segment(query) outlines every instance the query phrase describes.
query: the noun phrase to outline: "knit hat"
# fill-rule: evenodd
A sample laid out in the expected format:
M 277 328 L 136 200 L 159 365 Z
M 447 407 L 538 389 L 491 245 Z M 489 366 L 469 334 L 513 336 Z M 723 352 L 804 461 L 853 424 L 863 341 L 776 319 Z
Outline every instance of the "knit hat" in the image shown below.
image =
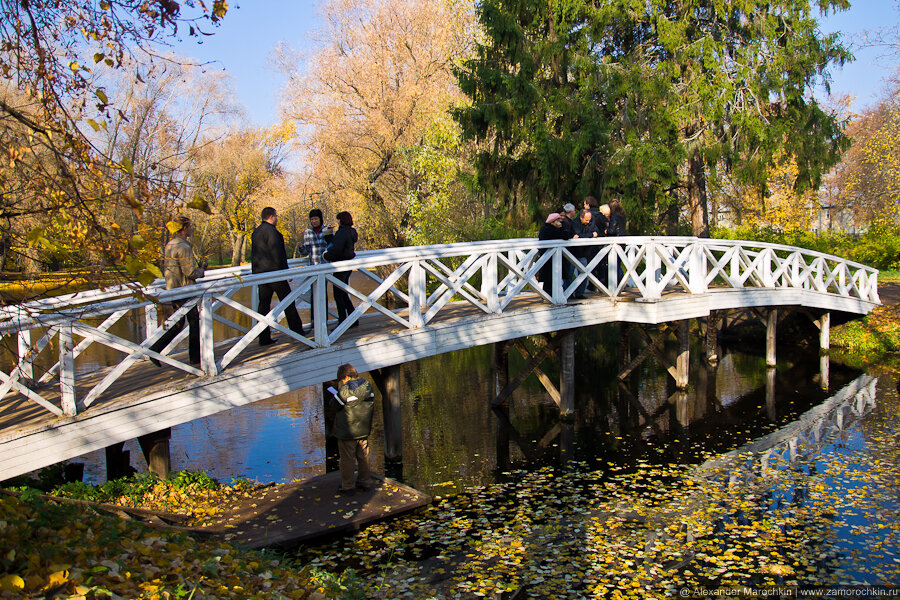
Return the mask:
M 547 223 L 551 223 L 561 218 L 561 214 L 555 212 L 550 214 L 547 218 L 545 222 Z
M 313 208 L 309 213 L 309 218 L 318 217 L 320 220 L 320 222 L 323 221 L 323 214 L 321 210 L 317 208 Z

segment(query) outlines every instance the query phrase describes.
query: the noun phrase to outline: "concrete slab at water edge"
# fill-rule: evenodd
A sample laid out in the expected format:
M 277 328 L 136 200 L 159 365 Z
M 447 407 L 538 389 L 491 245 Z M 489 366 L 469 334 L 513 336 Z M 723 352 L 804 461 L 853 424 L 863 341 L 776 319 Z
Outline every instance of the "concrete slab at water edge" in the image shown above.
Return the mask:
M 251 548 L 260 548 L 270 546 L 292 546 L 324 536 L 358 530 L 366 524 L 420 508 L 431 502 L 431 497 L 399 482 L 373 474 L 374 486 L 369 490 L 358 490 L 351 496 L 339 494 L 340 472 L 333 472 L 300 482 L 260 488 L 257 493 L 214 519 L 211 523 L 201 528 L 193 528 L 194 532 L 219 536 L 236 545 Z
M 900 303 L 900 283 L 879 283 L 878 288 L 879 297 L 884 305 L 896 304 Z

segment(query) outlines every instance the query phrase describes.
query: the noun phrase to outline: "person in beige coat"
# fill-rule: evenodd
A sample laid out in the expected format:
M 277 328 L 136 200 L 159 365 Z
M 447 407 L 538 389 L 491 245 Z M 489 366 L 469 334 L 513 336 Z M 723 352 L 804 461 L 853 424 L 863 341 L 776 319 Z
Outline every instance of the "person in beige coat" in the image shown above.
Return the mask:
M 204 275 L 205 270 L 196 264 L 190 239 L 192 232 L 192 223 L 188 217 L 178 216 L 173 221 L 182 227 L 174 233 L 164 250 L 164 274 L 166 282 L 166 289 L 172 289 L 193 284 Z M 196 365 L 200 363 L 199 307 L 195 306 L 188 311 L 187 315 L 176 323 L 156 342 L 149 348 L 159 354 L 177 336 L 187 322 L 189 329 L 189 359 L 191 364 Z M 173 301 L 172 306 L 175 311 L 187 301 L 183 299 Z M 151 356 L 150 360 L 157 366 L 162 366 L 157 358 Z

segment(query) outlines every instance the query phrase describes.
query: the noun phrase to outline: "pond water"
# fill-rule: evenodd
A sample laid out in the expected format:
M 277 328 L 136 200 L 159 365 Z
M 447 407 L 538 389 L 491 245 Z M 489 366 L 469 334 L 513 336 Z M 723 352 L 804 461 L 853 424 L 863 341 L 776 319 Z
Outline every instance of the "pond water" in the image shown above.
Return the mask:
M 815 351 L 780 349 L 778 369 L 766 371 L 762 341 L 742 344 L 745 351 L 759 345 L 757 354 L 721 349 L 717 369 L 705 368 L 700 347 L 692 349 L 690 390 L 678 394 L 658 360 L 649 358 L 621 385 L 616 378 L 621 328 L 604 325 L 579 331 L 576 346 L 576 412 L 572 421 L 560 421 L 556 407 L 533 375 L 514 393 L 506 411 L 488 408 L 493 387 L 488 346 L 447 354 L 405 365 L 402 370 L 403 460 L 385 466 L 379 397 L 371 443 L 374 468 L 437 497 L 426 510 L 367 528 L 360 533 L 299 550 L 298 558 L 340 573 L 351 567 L 367 588 L 367 597 L 504 598 L 664 597 L 675 592 L 728 586 L 882 584 L 900 583 L 900 406 L 894 376 L 871 377 L 833 363 L 825 380 Z M 171 452 L 174 469 L 205 470 L 222 481 L 242 477 L 283 483 L 324 473 L 327 464 L 320 390 L 308 388 L 172 428 Z M 797 441 L 766 464 L 728 452 L 791 434 Z M 869 392 L 863 400 L 851 394 L 840 413 L 818 414 L 861 380 Z M 105 468 L 103 452 L 85 456 L 87 480 L 103 481 Z M 146 469 L 136 443 L 125 444 L 135 468 Z M 511 375 L 525 362 L 511 350 Z M 559 366 L 549 362 L 542 367 L 554 378 Z
M 582 330 L 576 342 L 576 415 L 571 422 L 560 422 L 558 409 L 533 375 L 512 395 L 508 411 L 490 410 L 492 384 L 489 346 L 437 356 L 404 365 L 401 376 L 403 424 L 402 473 L 397 465 L 391 465 L 392 475 L 434 496 L 490 483 L 510 467 L 558 466 L 572 460 L 625 465 L 653 456 L 656 463 L 693 463 L 714 452 L 731 449 L 789 421 L 830 395 L 819 387 L 819 361 L 782 355 L 767 400 L 764 356 L 727 350 L 715 371 L 704 367 L 699 347 L 692 350 L 691 389 L 678 395 L 659 361 L 652 358 L 644 362 L 621 387 L 615 378 L 620 327 L 603 326 Z M 172 428 L 171 454 L 173 470 L 202 469 L 221 480 L 241 478 L 280 482 L 307 478 L 325 472 L 326 464 L 322 402 L 319 389 L 309 387 Z M 383 425 L 378 394 L 371 443 L 375 469 L 383 470 Z M 97 451 L 76 460 L 86 462 L 85 479 L 94 483 L 105 480 L 105 454 Z M 831 390 L 856 376 L 854 371 L 831 368 Z M 138 471 L 145 468 L 136 441 L 125 444 Z M 510 349 L 510 373 L 515 374 L 524 364 L 524 358 Z M 554 379 L 559 367 L 551 358 L 541 366 Z M 95 365 L 112 361 L 101 347 Z

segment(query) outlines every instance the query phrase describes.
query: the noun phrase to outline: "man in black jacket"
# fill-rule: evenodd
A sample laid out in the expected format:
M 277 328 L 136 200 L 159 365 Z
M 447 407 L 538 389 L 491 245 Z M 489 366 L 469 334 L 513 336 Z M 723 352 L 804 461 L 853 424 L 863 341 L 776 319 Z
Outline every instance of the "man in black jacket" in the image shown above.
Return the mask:
M 277 211 L 271 207 L 265 207 L 261 215 L 262 222 L 251 234 L 251 272 L 255 274 L 287 269 L 288 267 L 283 235 L 277 229 Z M 258 285 L 258 305 L 257 312 L 264 315 L 269 313 L 273 294 L 277 294 L 279 300 L 284 299 L 291 291 L 289 284 L 283 280 Z M 302 335 L 303 324 L 295 305 L 292 301 L 284 310 L 290 330 Z M 260 346 L 269 345 L 277 341 L 271 337 L 271 329 L 267 326 L 258 338 Z

